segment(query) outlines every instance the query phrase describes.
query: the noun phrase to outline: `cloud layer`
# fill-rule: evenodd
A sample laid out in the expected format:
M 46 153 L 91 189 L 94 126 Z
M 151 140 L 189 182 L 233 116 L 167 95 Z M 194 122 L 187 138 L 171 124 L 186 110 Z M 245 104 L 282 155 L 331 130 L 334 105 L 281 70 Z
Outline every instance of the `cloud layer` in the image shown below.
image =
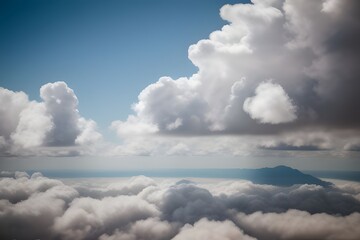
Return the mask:
M 107 181 L 95 179 L 62 182 L 44 177 L 39 173 L 35 173 L 30 176 L 23 172 L 2 172 L 0 180 L 0 239 L 37 239 L 122 239 L 126 240 L 149 239 L 228 239 L 358 239 L 360 235 L 358 227 L 360 223 L 360 188 L 358 183 L 347 183 L 328 188 L 312 185 L 300 185 L 289 187 L 278 187 L 267 185 L 258 185 L 245 181 L 231 181 L 225 180 L 209 181 L 205 179 L 197 182 L 191 181 L 179 181 L 172 179 L 155 180 L 142 176 L 125 179 L 112 179 Z

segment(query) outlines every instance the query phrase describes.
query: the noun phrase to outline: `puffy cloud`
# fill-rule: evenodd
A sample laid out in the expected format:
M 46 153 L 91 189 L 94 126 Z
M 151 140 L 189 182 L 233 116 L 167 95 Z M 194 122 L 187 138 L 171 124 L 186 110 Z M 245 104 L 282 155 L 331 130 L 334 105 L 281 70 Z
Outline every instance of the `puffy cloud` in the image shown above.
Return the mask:
M 44 178 L 38 173 L 34 173 L 30 178 L 28 174 L 24 172 L 15 172 L 15 173 L 10 175 L 10 173 L 6 174 L 8 177 L 4 178 L 0 178 L 0 187 L 1 189 L 0 196 L 2 199 L 6 199 L 13 203 L 16 203 L 28 198 L 33 194 L 39 192 L 43 192 L 51 188 L 62 184 L 60 181 L 52 179 Z M 11 175 L 15 178 L 10 178 Z
M 359 184 L 346 182 L 330 188 L 324 188 L 314 185 L 300 185 L 289 187 L 281 187 L 254 184 L 247 181 L 225 180 L 183 181 L 176 179 L 159 179 L 155 180 L 142 176 L 125 179 L 114 179 L 70 180 L 66 186 L 61 181 L 47 178 L 36 172 L 31 177 L 25 172 L 2 172 L 0 180 L 0 239 L 23 239 L 27 238 L 56 239 L 120 239 L 129 240 L 142 239 L 146 240 L 155 239 L 161 240 L 170 239 L 312 239 L 359 239 L 358 227 L 360 219 L 359 208 L 360 204 L 358 196 L 360 192 Z M 111 192 L 114 188 L 118 191 Z
M 248 215 L 241 213 L 237 215 L 237 224 L 248 233 L 260 239 L 330 239 L 345 239 L 354 240 L 360 238 L 360 231 L 358 227 L 360 223 L 360 214 L 357 212 L 344 217 L 330 215 L 322 213 L 312 215 L 304 211 L 290 210 L 282 214 L 272 213 L 266 213 L 258 212 Z
M 119 137 L 120 136 L 128 136 L 139 135 L 143 135 L 151 133 L 154 133 L 158 131 L 158 127 L 155 125 L 148 122 L 145 122 L 141 119 L 132 115 L 130 115 L 127 120 L 128 121 L 122 122 L 124 121 L 113 121 L 110 128 L 114 130 L 115 130 Z
M 52 118 L 54 125 L 46 139 L 45 144 L 49 146 L 71 146 L 76 144 L 74 143 L 90 143 L 100 139 L 101 135 L 95 131 L 96 123 L 91 120 L 88 121 L 80 117 L 77 107 L 78 105 L 78 100 L 73 90 L 67 86 L 66 82 L 56 82 L 54 83 L 49 83 L 42 86 L 40 90 L 40 95 L 46 106 L 46 111 Z
M 159 81 L 145 88 L 138 96 L 139 102 L 133 105 L 133 109 L 138 114 L 135 116 L 130 116 L 126 122 L 116 121 L 112 123 L 112 128 L 116 130 L 119 135 L 129 134 L 152 133 L 159 131 L 179 131 L 186 125 L 185 131 L 200 131 L 204 123 L 203 115 L 206 110 L 206 104 L 199 96 L 196 90 L 198 83 L 194 81 L 190 81 L 186 78 L 181 78 L 175 81 L 168 77 L 161 77 Z
M 73 90 L 67 86 L 65 82 L 46 83 L 40 90 L 40 96 L 44 102 L 29 101 L 27 95 L 22 92 L 15 92 L 2 88 L 0 90 L 0 99 L 3 104 L 0 110 L 0 117 L 1 121 L 0 128 L 0 149 L 3 154 L 24 155 L 62 155 L 67 152 L 65 155 L 71 155 L 72 150 L 64 150 L 64 147 L 83 146 L 90 145 L 101 140 L 102 136 L 96 130 L 96 123 L 92 120 L 87 120 L 80 116 L 77 108 L 78 104 L 77 98 Z
M 115 240 L 119 239 L 126 240 L 136 240 L 140 239 L 163 240 L 170 239 L 174 236 L 176 232 L 177 224 L 171 224 L 166 221 L 161 221 L 157 218 L 148 218 L 148 219 L 136 221 L 127 231 L 122 231 L 116 230 L 114 234 L 110 235 L 105 234 L 100 237 L 100 240 Z
M 193 223 L 202 218 L 205 217 L 209 219 L 220 220 L 225 219 L 226 212 L 224 206 L 214 198 L 208 190 L 191 185 L 185 184 L 179 184 L 181 185 L 176 185 L 168 189 L 168 191 L 164 194 L 163 198 L 163 202 L 161 206 L 161 211 L 163 215 L 163 218 L 169 221 L 178 221 L 184 223 Z
M 197 73 L 188 78 L 171 79 L 165 76 L 147 87 L 139 94 L 137 102 L 133 106 L 135 113 L 125 121 L 115 121 L 112 125 L 126 145 L 130 134 L 126 129 L 132 129 L 138 136 L 141 128 L 148 134 L 169 136 L 200 135 L 211 135 L 213 141 L 220 142 L 216 135 L 228 134 L 248 137 L 248 144 L 256 147 L 264 136 L 293 136 L 304 131 L 311 136 L 299 135 L 303 144 L 297 144 L 295 139 L 276 144 L 290 147 L 277 148 L 281 150 L 336 149 L 341 151 L 346 143 L 339 142 L 339 135 L 343 138 L 353 138 L 359 130 L 360 114 L 357 109 L 358 95 L 356 91 L 360 74 L 356 64 L 359 60 L 360 53 L 357 41 L 360 35 L 358 5 L 357 1 L 343 1 L 327 0 L 306 2 L 278 0 L 272 1 L 254 1 L 250 4 L 224 5 L 220 11 L 221 18 L 229 22 L 219 30 L 212 32 L 208 39 L 203 39 L 189 47 L 188 55 L 193 64 L 199 68 Z M 312 132 L 321 132 L 332 140 L 314 145 L 311 139 Z M 141 140 L 132 139 L 131 148 L 140 153 L 153 151 L 144 151 Z M 179 140 L 162 152 L 177 152 L 170 150 L 180 143 L 189 146 L 184 140 Z M 168 140 L 164 138 L 158 146 L 162 149 Z M 196 154 L 199 150 L 190 148 L 190 152 Z
M 0 100 L 1 104 L 0 109 L 0 135 L 6 140 L 16 128 L 19 121 L 19 116 L 22 110 L 28 106 L 29 101 L 27 95 L 23 92 L 15 92 L 5 89 L 1 87 L 0 90 Z
M 23 110 L 20 114 L 20 119 L 15 131 L 11 134 L 11 138 L 15 145 L 19 145 L 25 148 L 41 146 L 43 143 L 47 134 L 52 130 L 53 126 L 52 118 L 46 112 L 45 104 L 41 103 L 31 102 L 26 109 Z
M 86 197 L 96 198 L 100 199 L 106 196 L 111 196 L 113 197 L 121 195 L 135 195 L 139 194 L 143 190 L 147 188 L 147 187 L 156 185 L 154 180 L 150 178 L 143 176 L 138 176 L 136 177 L 132 177 L 126 181 L 122 182 L 118 182 L 109 184 L 105 186 L 101 185 L 97 186 L 89 185 L 91 186 L 85 185 L 85 186 L 81 184 L 73 187 L 79 192 L 81 196 Z
M 325 188 L 314 185 L 303 185 L 286 188 L 280 188 L 276 187 L 272 188 L 265 188 L 260 185 L 255 185 L 237 193 L 224 197 L 223 200 L 228 208 L 236 209 L 245 213 L 252 213 L 257 211 L 268 212 L 284 212 L 290 209 L 296 209 L 306 211 L 313 214 L 316 213 L 323 213 L 347 215 L 351 213 L 360 211 L 360 205 L 357 199 L 350 195 L 344 194 L 340 191 L 330 188 Z
M 79 198 L 74 200 L 64 214 L 64 215 L 55 220 L 54 230 L 65 239 L 75 239 L 94 238 L 99 236 L 103 233 L 112 232 L 114 229 L 119 228 L 137 220 L 153 217 L 158 215 L 156 208 L 152 205 L 141 199 L 135 196 L 119 196 L 117 197 L 106 197 L 100 200 L 89 198 Z
M 294 121 L 296 118 L 295 112 L 296 108 L 289 97 L 281 86 L 270 82 L 261 82 L 255 91 L 256 95 L 253 97 L 247 98 L 244 103 L 243 107 L 245 112 L 249 113 L 252 118 L 258 120 L 262 123 L 276 124 Z
M 239 239 L 244 240 L 254 240 L 255 238 L 249 236 L 244 234 L 243 231 L 238 228 L 233 222 L 229 221 L 225 221 L 221 222 L 217 221 L 210 221 L 206 219 L 201 219 L 192 226 L 190 225 L 186 225 L 181 229 L 180 233 L 173 238 L 173 240 L 198 240 L 205 239 L 214 240 L 218 239 L 231 240 L 235 240 Z
M 75 142 L 76 144 L 83 145 L 90 145 L 94 143 L 98 142 L 102 139 L 102 135 L 98 132 L 97 131 L 97 125 L 95 121 L 91 120 L 87 120 L 81 117 L 78 120 L 78 125 L 80 132 L 80 134 L 76 136 Z
M 53 238 L 52 226 L 56 217 L 61 216 L 66 208 L 67 204 L 77 197 L 77 192 L 72 188 L 57 180 L 45 178 L 38 174 L 33 174 L 30 179 L 26 173 L 17 172 L 15 178 L 2 178 L 0 181 L 0 191 L 1 195 L 0 206 L 0 237 L 3 239 L 24 239 L 28 238 L 35 239 L 48 239 Z

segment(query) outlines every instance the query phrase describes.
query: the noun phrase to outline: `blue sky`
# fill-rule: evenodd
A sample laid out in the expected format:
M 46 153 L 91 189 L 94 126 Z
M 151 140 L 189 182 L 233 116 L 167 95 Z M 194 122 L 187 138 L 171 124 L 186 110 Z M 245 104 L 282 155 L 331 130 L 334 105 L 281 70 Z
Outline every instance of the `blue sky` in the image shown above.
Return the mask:
M 162 76 L 170 76 L 174 78 L 189 76 L 198 70 L 188 59 L 187 52 L 189 46 L 208 36 L 211 32 L 222 27 L 226 22 L 219 17 L 219 8 L 227 3 L 232 4 L 240 1 L 226 0 L 208 1 L 204 0 L 192 1 L 159 0 L 151 1 L 144 0 L 104 1 L 95 0 L 83 1 L 73 1 L 69 0 L 57 1 L 52 0 L 24 1 L 1 1 L 0 14 L 0 80 L 1 86 L 14 91 L 25 91 L 31 100 L 39 100 L 39 89 L 43 84 L 60 80 L 65 81 L 74 90 L 79 100 L 79 110 L 83 116 L 94 119 L 105 132 L 113 119 L 125 119 L 131 111 L 131 104 L 137 101 L 138 94 L 148 85 L 156 81 Z
M 360 145 L 359 71 L 357 65 L 360 60 L 359 45 L 360 33 L 356 3 L 331 0 L 302 2 L 277 0 L 271 1 L 180 0 L 129 1 L 61 0 L 15 1 L 0 2 L 0 162 L 12 168 L 26 168 L 44 163 L 47 167 L 72 168 L 74 159 L 81 158 L 81 164 L 76 167 L 93 165 L 108 168 L 136 167 L 132 162 L 150 167 L 232 167 L 288 165 L 303 169 L 359 169 Z M 7 162 L 14 157 L 21 159 L 40 158 L 27 163 Z M 145 156 L 149 157 L 145 165 L 142 160 L 130 160 Z M 95 160 L 108 157 L 107 161 Z

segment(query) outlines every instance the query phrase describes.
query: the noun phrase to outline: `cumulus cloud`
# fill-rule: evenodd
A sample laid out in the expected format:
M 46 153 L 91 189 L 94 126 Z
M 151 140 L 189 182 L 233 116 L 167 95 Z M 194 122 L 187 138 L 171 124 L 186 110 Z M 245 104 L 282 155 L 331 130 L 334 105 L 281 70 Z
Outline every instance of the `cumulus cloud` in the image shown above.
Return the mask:
M 71 203 L 69 208 L 65 211 L 64 215 L 55 220 L 54 229 L 57 232 L 66 239 L 73 239 L 96 238 L 102 233 L 112 232 L 115 228 L 127 225 L 128 224 L 137 220 L 144 219 L 151 217 L 157 216 L 157 210 L 153 205 L 135 196 L 120 196 L 116 197 L 106 197 L 100 200 L 89 198 L 80 198 L 76 199 Z
M 262 123 L 276 124 L 294 121 L 296 118 L 295 112 L 296 108 L 289 97 L 285 92 L 281 86 L 270 82 L 261 82 L 255 91 L 256 95 L 252 97 L 247 98 L 244 103 L 243 108 L 252 118 L 258 120 Z
M 38 239 L 120 239 L 129 240 L 142 239 L 146 240 L 155 239 L 161 240 L 170 239 L 312 239 L 358 239 L 360 235 L 358 228 L 360 218 L 359 183 L 340 184 L 330 188 L 324 188 L 314 185 L 300 185 L 289 187 L 281 187 L 254 184 L 247 181 L 225 180 L 195 182 L 175 179 L 152 179 L 142 176 L 125 179 L 71 181 L 66 185 L 58 180 L 46 178 L 40 173 L 35 173 L 30 176 L 23 172 L 2 172 L 0 180 L 0 239 L 23 239 L 27 238 Z
M 255 238 L 245 235 L 233 222 L 229 221 L 217 222 L 219 221 L 210 221 L 206 219 L 201 219 L 192 226 L 190 225 L 186 225 L 181 229 L 180 233 L 173 238 L 173 240 L 198 240 L 205 239 L 214 240 L 218 239 L 231 240 L 239 240 L 237 239 L 246 240 L 254 240 Z
M 96 198 L 100 199 L 106 196 L 112 196 L 114 197 L 120 195 L 129 195 L 129 196 L 138 194 L 147 187 L 156 185 L 154 180 L 150 178 L 143 176 L 138 176 L 136 177 L 132 177 L 124 182 L 119 182 L 108 184 L 105 186 L 102 185 L 98 186 L 89 185 L 91 186 L 81 184 L 78 186 L 74 186 L 77 191 L 81 194 L 81 196 L 87 197 Z
M 296 210 L 290 210 L 282 214 L 273 213 L 266 213 L 258 212 L 248 215 L 241 213 L 237 215 L 237 224 L 244 229 L 250 234 L 260 239 L 341 239 L 357 239 L 360 235 L 360 231 L 358 227 L 360 223 L 360 214 L 357 212 L 344 217 L 325 214 L 321 213 L 312 215 L 308 212 Z
M 172 187 L 167 190 L 163 197 L 163 203 L 161 206 L 161 210 L 164 219 L 171 221 L 176 221 L 184 223 L 191 223 L 191 224 L 204 217 L 209 218 L 207 219 L 221 220 L 225 219 L 225 214 L 226 214 L 224 206 L 214 198 L 208 190 L 201 188 L 195 186 L 191 184 L 181 184 Z
M 92 120 L 88 120 L 80 116 L 78 109 L 78 100 L 73 90 L 67 86 L 65 82 L 46 83 L 40 90 L 40 95 L 43 102 L 29 101 L 27 95 L 22 92 L 15 92 L 2 88 L 0 90 L 0 96 L 2 104 L 0 111 L 0 117 L 1 121 L 0 130 L 0 147 L 2 154 L 25 155 L 61 155 L 64 151 L 63 147 L 82 146 L 90 145 L 101 140 L 102 136 L 96 129 L 96 123 Z
M 124 231 L 117 230 L 111 235 L 105 234 L 100 237 L 100 240 L 118 240 L 116 239 L 129 240 L 147 239 L 158 240 L 163 240 L 170 239 L 176 234 L 177 224 L 172 224 L 166 221 L 162 221 L 157 218 L 146 218 L 148 219 L 136 221 L 130 228 Z
M 27 95 L 23 92 L 14 92 L 0 87 L 0 97 L 1 101 L 0 114 L 1 121 L 0 122 L 0 130 L 1 135 L 5 138 L 9 137 L 12 132 L 16 129 L 19 119 L 19 115 L 22 110 L 26 108 L 29 101 Z
M 0 235 L 2 239 L 24 239 L 28 238 L 35 239 L 39 238 L 48 239 L 53 238 L 53 232 L 51 228 L 54 223 L 56 217 L 61 216 L 66 208 L 68 203 L 78 196 L 78 193 L 71 187 L 64 185 L 61 181 L 46 178 L 36 173 L 30 177 L 25 173 L 19 172 L 15 174 L 15 178 L 0 178 L 0 191 L 1 195 L 0 206 Z
M 359 132 L 358 95 L 356 91 L 360 72 L 356 66 L 360 55 L 357 39 L 360 35 L 358 5 L 357 1 L 341 1 L 327 0 L 306 2 L 298 1 L 274 0 L 276 1 L 254 1 L 250 4 L 224 5 L 220 11 L 220 16 L 229 23 L 210 34 L 208 39 L 203 39 L 189 47 L 188 55 L 193 64 L 199 68 L 198 72 L 188 78 L 173 79 L 169 77 L 163 77 L 143 90 L 138 96 L 138 100 L 133 106 L 134 114 L 124 121 L 114 121 L 112 127 L 123 140 L 132 134 L 143 135 L 137 130 L 142 129 L 148 134 L 169 136 L 200 135 L 209 135 L 218 142 L 216 135 L 230 134 L 237 136 L 261 136 L 256 140 L 250 140 L 249 145 L 255 145 L 265 136 L 289 135 L 293 136 L 299 133 L 321 132 L 333 140 L 320 145 L 305 141 L 311 137 L 301 135 L 302 144 L 292 144 L 296 140 L 282 142 L 283 146 L 290 145 L 283 150 L 293 149 L 305 151 L 309 149 L 349 149 L 344 142 L 336 142 L 339 137 L 351 139 Z M 180 143 L 188 145 L 182 139 L 163 151 L 171 153 L 171 149 Z M 142 145 L 141 139 L 132 139 L 133 150 L 136 143 Z M 140 153 L 144 149 L 138 147 Z
M 15 144 L 26 148 L 40 146 L 42 145 L 44 141 L 46 136 L 52 129 L 54 125 L 53 124 L 51 116 L 46 113 L 46 106 L 42 103 L 31 102 L 26 109 L 21 112 L 19 117 L 19 121 L 15 131 L 11 134 L 11 138 Z

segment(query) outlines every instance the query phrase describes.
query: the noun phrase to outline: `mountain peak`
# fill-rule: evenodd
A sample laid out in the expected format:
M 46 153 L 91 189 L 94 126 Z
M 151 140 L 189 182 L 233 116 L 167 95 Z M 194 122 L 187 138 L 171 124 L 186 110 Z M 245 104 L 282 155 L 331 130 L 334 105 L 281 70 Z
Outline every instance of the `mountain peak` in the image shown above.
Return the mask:
M 284 165 L 281 165 L 271 168 L 252 169 L 244 170 L 247 171 L 251 174 L 244 174 L 248 176 L 248 180 L 249 180 L 255 183 L 266 184 L 285 186 L 289 186 L 297 184 L 313 184 L 320 185 L 326 187 L 331 185 L 331 183 L 323 181 L 322 180 L 308 174 L 304 174 L 304 173 L 296 169 Z

